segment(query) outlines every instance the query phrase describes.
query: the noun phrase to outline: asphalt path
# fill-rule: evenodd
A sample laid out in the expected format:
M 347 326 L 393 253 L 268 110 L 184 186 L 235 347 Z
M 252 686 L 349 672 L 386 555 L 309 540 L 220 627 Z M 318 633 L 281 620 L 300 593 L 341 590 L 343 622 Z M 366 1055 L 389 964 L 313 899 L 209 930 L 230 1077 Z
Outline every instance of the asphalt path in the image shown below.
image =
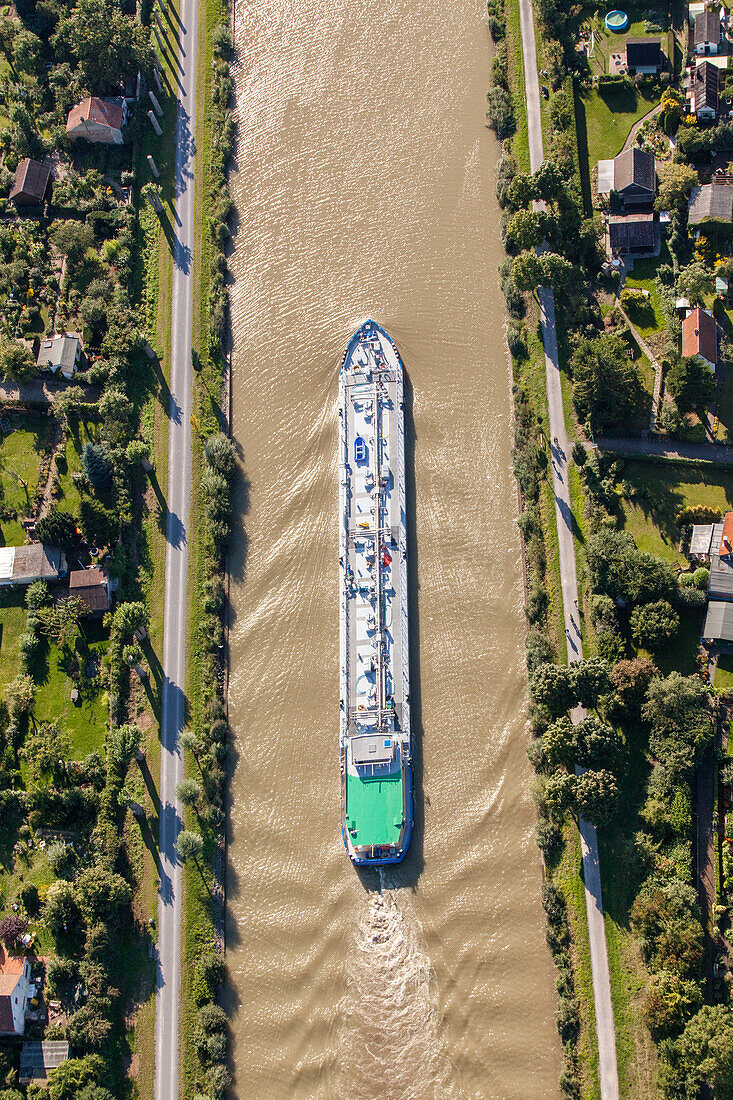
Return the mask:
M 185 719 L 186 596 L 188 564 L 188 531 L 191 478 L 192 346 L 193 292 L 192 265 L 194 226 L 194 151 L 198 9 L 197 0 L 181 0 L 178 63 L 178 104 L 176 120 L 175 200 L 173 258 L 167 513 L 166 530 L 165 592 L 161 742 L 158 933 L 158 960 L 156 1006 L 155 1100 L 177 1100 L 179 1093 L 179 1015 L 181 968 L 181 865 L 174 846 L 181 827 L 181 807 L 176 797 L 176 785 L 183 777 L 183 759 L 179 741 Z
M 569 490 L 569 446 L 565 427 L 556 330 L 554 295 L 552 289 L 543 287 L 538 292 L 542 333 L 545 352 L 546 383 L 551 441 L 551 475 L 554 494 L 565 629 L 569 663 L 583 659 L 578 603 L 577 575 L 573 535 L 573 518 Z M 599 1056 L 599 1076 L 602 1100 L 619 1100 L 614 1023 L 603 912 L 600 869 L 596 828 L 581 818 L 579 822 Z M 524 64 L 525 86 L 531 171 L 537 171 L 544 159 L 533 10 L 531 0 L 519 0 Z M 585 716 L 582 707 L 573 712 L 573 721 L 578 722 Z

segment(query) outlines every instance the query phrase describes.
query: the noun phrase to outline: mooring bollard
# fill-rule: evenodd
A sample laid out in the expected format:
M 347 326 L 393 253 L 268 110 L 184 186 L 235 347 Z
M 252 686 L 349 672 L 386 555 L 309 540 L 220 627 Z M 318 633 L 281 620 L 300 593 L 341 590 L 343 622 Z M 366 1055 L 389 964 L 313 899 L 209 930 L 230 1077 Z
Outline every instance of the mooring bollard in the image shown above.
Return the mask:
M 156 114 L 159 118 L 163 116 L 163 111 L 161 106 L 157 98 L 151 89 L 148 94 L 151 101 Z
M 146 158 L 152 173 L 156 179 L 159 178 L 160 174 L 156 164 L 152 155 L 148 154 Z
M 162 136 L 162 130 L 154 113 L 152 110 L 148 110 L 147 115 L 155 132 L 157 136 Z

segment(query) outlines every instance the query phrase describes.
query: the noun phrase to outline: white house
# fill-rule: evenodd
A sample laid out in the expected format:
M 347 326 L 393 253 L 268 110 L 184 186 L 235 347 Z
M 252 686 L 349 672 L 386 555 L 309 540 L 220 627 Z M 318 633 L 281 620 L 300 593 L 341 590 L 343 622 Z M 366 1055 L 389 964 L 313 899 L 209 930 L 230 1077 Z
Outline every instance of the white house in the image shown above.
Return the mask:
M 25 1027 L 25 1016 L 28 1003 L 31 996 L 30 981 L 31 974 L 30 963 L 27 958 L 9 956 L 4 951 L 0 968 L 0 1034 L 10 1034 L 23 1035 Z

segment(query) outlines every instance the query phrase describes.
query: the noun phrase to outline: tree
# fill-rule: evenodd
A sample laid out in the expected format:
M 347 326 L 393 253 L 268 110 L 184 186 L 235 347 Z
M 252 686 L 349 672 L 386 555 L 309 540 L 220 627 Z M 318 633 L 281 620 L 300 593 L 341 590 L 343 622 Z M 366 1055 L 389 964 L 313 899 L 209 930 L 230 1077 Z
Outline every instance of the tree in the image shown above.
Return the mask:
M 714 400 L 716 387 L 715 378 L 710 367 L 697 356 L 678 358 L 672 364 L 667 374 L 667 385 L 680 411 L 684 413 L 697 409 L 706 409 Z
M 95 246 L 95 237 L 92 229 L 86 222 L 70 221 L 63 221 L 58 224 L 51 234 L 52 242 L 59 252 L 67 257 L 72 264 L 78 264 L 87 250 Z
M 72 1015 L 67 1025 L 67 1037 L 74 1047 L 84 1049 L 101 1050 L 108 1038 L 111 1027 L 111 1023 L 95 1000 L 90 999 L 89 1002 Z
M 29 675 L 21 673 L 5 688 L 4 698 L 11 718 L 28 717 L 32 712 L 34 707 L 36 686 L 33 680 Z
M 641 603 L 659 599 L 672 598 L 676 591 L 675 573 L 670 563 L 664 562 L 650 554 L 638 550 L 632 536 L 627 532 L 616 530 L 605 530 L 591 536 L 587 545 L 587 560 L 592 587 L 598 592 L 629 603 Z
M 576 781 L 576 776 L 561 772 L 549 777 L 544 788 L 544 797 L 548 808 L 554 817 L 561 818 L 567 811 L 573 803 L 575 797 Z
M 577 777 L 575 788 L 575 805 L 579 814 L 585 819 L 593 824 L 600 825 L 607 823 L 615 811 L 618 794 L 618 787 L 614 776 L 608 770 L 589 770 Z
M 647 1025 L 656 1041 L 679 1032 L 692 1015 L 699 1009 L 702 1000 L 701 991 L 698 983 L 690 979 L 684 979 L 674 972 L 664 970 L 652 975 L 644 999 L 643 1012 Z
M 10 914 L 0 919 L 0 939 L 11 954 L 20 947 L 22 938 L 28 933 L 29 927 L 28 923 L 26 919 L 17 915 Z
M 94 1054 L 79 1058 L 72 1058 L 61 1064 L 49 1074 L 47 1091 L 49 1100 L 77 1100 L 82 1089 L 91 1084 L 99 1084 L 105 1075 L 105 1063 L 99 1055 Z
M 47 546 L 57 546 L 63 549 L 71 547 L 76 540 L 77 536 L 76 522 L 71 514 L 53 507 L 45 516 L 36 521 L 35 532 L 40 542 Z
M 542 751 L 547 764 L 552 768 L 563 767 L 569 771 L 573 770 L 577 756 L 576 728 L 569 717 L 565 715 L 549 725 L 542 738 Z
M 114 626 L 123 636 L 129 637 L 136 631 L 145 633 L 149 625 L 149 615 L 145 604 L 141 602 L 127 601 L 118 604 L 114 614 Z
M 555 202 L 567 192 L 567 181 L 559 167 L 549 158 L 543 161 L 532 177 L 536 198 L 546 202 Z
M 511 265 L 511 276 L 518 290 L 529 293 L 533 292 L 542 284 L 543 274 L 543 269 L 539 258 L 534 251 L 524 251 L 514 259 Z
M 200 784 L 190 777 L 182 780 L 177 784 L 176 791 L 176 795 L 183 804 L 190 807 L 196 806 L 201 796 L 201 789 Z
M 608 692 L 610 688 L 609 670 L 606 662 L 600 658 L 594 657 L 587 660 L 577 662 L 572 666 L 574 691 L 579 703 L 586 708 L 597 708 L 600 697 Z
M 203 849 L 203 841 L 201 837 L 198 833 L 187 830 L 182 830 L 179 834 L 176 843 L 176 849 L 179 857 L 184 863 L 191 859 L 196 861 L 201 854 Z
M 712 293 L 714 289 L 714 273 L 699 260 L 695 260 L 681 270 L 677 280 L 677 291 L 679 295 L 687 297 L 692 304 L 703 304 L 706 296 Z
M 43 49 L 43 44 L 40 38 L 29 30 L 24 28 L 15 35 L 12 45 L 12 53 L 13 65 L 16 71 L 24 73 L 30 76 L 38 75 L 41 69 Z
M 627 356 L 626 343 L 618 336 L 608 332 L 591 339 L 584 337 L 577 341 L 572 358 L 572 366 L 574 381 L 574 404 L 579 417 L 590 425 L 593 431 L 598 431 L 609 424 L 621 422 L 632 414 L 638 403 L 640 385 L 637 369 Z
M 697 1098 L 703 1085 L 707 1085 L 713 1092 L 716 1100 L 733 1100 L 733 1013 L 727 1005 L 703 1006 L 687 1024 L 681 1036 L 674 1045 L 673 1057 L 678 1073 L 678 1078 L 685 1091 L 677 1094 Z
M 638 606 L 633 609 L 630 620 L 631 633 L 634 640 L 637 644 L 652 651 L 662 648 L 679 629 L 679 617 L 667 600 L 660 600 L 651 603 Z
M 542 284 L 551 286 L 557 291 L 566 290 L 572 281 L 575 269 L 572 263 L 565 257 L 555 252 L 547 251 L 541 253 L 539 258 L 542 272 Z
M 44 924 L 54 937 L 73 934 L 79 930 L 82 922 L 81 913 L 78 906 L 74 888 L 70 882 L 59 879 L 48 888 L 44 904 L 42 918 Z
M 80 504 L 79 513 L 79 522 L 84 539 L 89 544 L 97 547 L 110 545 L 114 541 L 116 519 L 115 515 L 98 500 L 91 497 L 83 497 Z
M 684 113 L 685 109 L 684 98 L 681 93 L 671 87 L 666 89 L 662 96 L 661 102 L 660 123 L 665 133 L 671 136 L 675 131 Z
M 612 768 L 618 764 L 621 750 L 621 742 L 618 734 L 612 725 L 589 715 L 576 728 L 576 756 L 574 762 L 583 767 L 596 768 Z
M 711 738 L 713 729 L 707 688 L 697 676 L 682 677 L 678 671 L 674 671 L 665 678 L 656 678 L 651 681 L 642 710 L 642 718 L 651 726 L 650 751 L 667 766 L 676 778 L 688 777 L 691 772 L 698 754 Z
M 83 870 L 77 881 L 77 891 L 81 910 L 90 925 L 99 921 L 108 923 L 117 917 L 121 908 L 130 904 L 132 893 L 130 886 L 120 874 L 112 872 L 101 866 L 94 866 Z
M 652 660 L 647 657 L 637 657 L 632 659 L 618 661 L 611 670 L 610 675 L 611 684 L 616 693 L 616 701 L 622 708 L 625 714 L 631 718 L 638 718 L 650 683 L 654 677 L 659 675 L 658 671 Z
M 26 383 L 36 376 L 38 369 L 32 353 L 28 347 L 19 340 L 6 339 L 0 346 L 0 372 L 7 381 L 21 385 Z
M 108 0 L 80 0 L 59 25 L 54 43 L 79 62 L 89 86 L 97 92 L 116 89 L 121 82 L 135 77 L 139 70 L 149 76 L 153 63 L 149 32 L 133 18 L 123 14 L 118 6 Z
M 544 230 L 540 214 L 532 209 L 525 208 L 517 211 L 509 220 L 507 226 L 507 247 L 514 251 L 521 251 L 532 250 L 540 244 L 543 238 Z
M 69 596 L 55 603 L 40 609 L 37 614 L 41 633 L 53 639 L 59 647 L 63 648 L 71 643 L 77 635 L 79 620 L 88 614 L 88 608 L 85 602 L 76 596 Z
M 574 705 L 575 699 L 573 687 L 573 671 L 566 666 L 547 663 L 538 667 L 533 674 L 530 681 L 530 689 L 534 701 L 547 709 L 552 716 L 558 716 Z
M 85 475 L 93 487 L 97 489 L 104 489 L 108 487 L 111 481 L 113 469 L 108 450 L 104 445 L 87 441 L 84 446 L 81 458 L 82 467 Z
M 126 459 L 132 464 L 143 463 L 150 458 L 150 446 L 142 440 L 137 439 L 133 439 L 128 445 L 126 449 Z
M 66 761 L 70 754 L 70 740 L 68 734 L 61 730 L 58 722 L 54 721 L 34 726 L 27 734 L 21 753 L 26 763 L 28 774 L 36 787 L 46 787 L 52 782 L 58 780 L 64 773 Z
M 657 199 L 655 205 L 656 209 L 660 211 L 665 210 L 672 211 L 679 205 L 682 200 L 687 198 L 691 190 L 698 182 L 698 176 L 696 171 L 687 165 L 671 161 L 665 163 L 659 174 L 659 183 Z

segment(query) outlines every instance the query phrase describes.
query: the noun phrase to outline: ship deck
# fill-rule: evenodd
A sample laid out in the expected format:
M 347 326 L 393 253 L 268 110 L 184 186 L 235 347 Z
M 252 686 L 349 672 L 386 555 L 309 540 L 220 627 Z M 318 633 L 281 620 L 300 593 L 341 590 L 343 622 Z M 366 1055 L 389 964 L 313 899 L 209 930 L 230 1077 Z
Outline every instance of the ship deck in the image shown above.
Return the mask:
M 390 341 L 375 329 L 353 347 L 341 374 L 341 493 L 342 511 L 341 556 L 342 671 L 341 680 L 344 828 L 354 848 L 399 845 L 408 813 L 405 773 L 410 761 L 406 532 L 404 469 L 404 431 L 401 365 Z

